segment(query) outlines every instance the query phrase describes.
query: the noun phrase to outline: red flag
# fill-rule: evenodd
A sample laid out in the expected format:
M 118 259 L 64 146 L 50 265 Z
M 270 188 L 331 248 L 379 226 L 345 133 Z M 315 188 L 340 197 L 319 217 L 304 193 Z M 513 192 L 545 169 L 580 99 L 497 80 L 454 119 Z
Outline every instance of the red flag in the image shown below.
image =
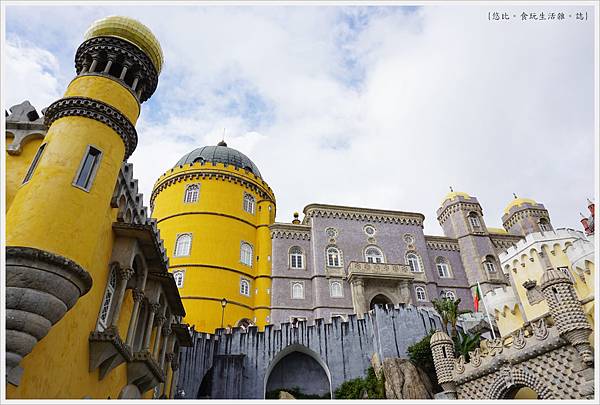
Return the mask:
M 474 306 L 475 312 L 479 312 L 479 302 L 481 298 L 479 288 L 477 285 L 476 287 L 474 299 Z

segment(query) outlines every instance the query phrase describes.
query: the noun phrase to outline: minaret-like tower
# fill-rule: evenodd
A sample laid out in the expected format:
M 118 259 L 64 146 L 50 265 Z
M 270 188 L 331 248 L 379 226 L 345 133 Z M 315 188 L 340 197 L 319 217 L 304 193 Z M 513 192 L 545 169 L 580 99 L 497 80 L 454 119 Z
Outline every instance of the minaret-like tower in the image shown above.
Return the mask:
M 456 393 L 456 386 L 453 378 L 454 362 L 454 345 L 452 340 L 445 332 L 437 330 L 430 338 L 430 345 L 438 382 L 445 392 L 451 396 L 455 397 Z
M 587 319 L 582 306 L 578 298 L 572 282 L 566 274 L 552 267 L 545 253 L 539 253 L 547 268 L 540 281 L 542 291 L 550 309 L 553 318 L 558 328 L 560 335 L 569 342 L 576 348 L 584 362 L 590 365 L 594 363 L 593 350 L 588 340 L 592 330 L 592 328 Z
M 515 198 L 505 207 L 502 219 L 504 228 L 511 234 L 521 236 L 525 236 L 531 233 L 538 232 L 553 231 L 548 212 L 543 205 L 531 199 L 525 198 L 518 198 L 514 195 Z
M 93 24 L 85 35 L 85 40 L 78 48 L 75 59 L 77 76 L 70 83 L 63 97 L 49 106 L 45 112 L 44 123 L 48 127 L 47 134 L 34 157 L 6 215 L 6 355 L 7 373 L 19 365 L 21 361 L 50 330 L 91 288 L 96 276 L 107 270 L 98 264 L 110 258 L 111 240 L 104 230 L 111 229 L 111 198 L 122 162 L 136 149 L 137 135 L 134 125 L 140 113 L 140 105 L 155 92 L 163 60 L 160 45 L 148 28 L 133 19 L 122 17 L 108 17 Z
M 177 164 L 156 181 L 151 197 L 152 215 L 156 219 L 170 259 L 170 268 L 174 275 L 186 310 L 185 322 L 195 326 L 196 330 L 213 333 L 217 328 L 257 326 L 262 329 L 270 320 L 271 274 L 271 237 L 269 227 L 274 221 L 276 205 L 273 191 L 263 179 L 256 165 L 245 155 L 221 141 L 217 145 L 201 147 L 183 156 Z
M 437 212 L 439 222 L 444 232 L 445 236 L 457 239 L 459 244 L 461 257 L 470 287 L 474 291 L 478 281 L 481 285 L 483 294 L 494 289 L 508 284 L 502 271 L 486 226 L 483 219 L 483 211 L 476 197 L 471 196 L 463 192 L 451 192 L 446 196 Z

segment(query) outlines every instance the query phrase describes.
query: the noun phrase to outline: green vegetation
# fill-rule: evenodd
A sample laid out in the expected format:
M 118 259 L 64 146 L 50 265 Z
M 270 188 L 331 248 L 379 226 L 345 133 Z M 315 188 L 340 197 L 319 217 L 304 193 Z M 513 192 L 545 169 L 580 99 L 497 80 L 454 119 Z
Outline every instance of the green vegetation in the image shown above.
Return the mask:
M 419 341 L 408 347 L 407 351 L 410 360 L 427 374 L 434 386 L 438 387 L 437 377 L 430 346 L 430 339 L 435 331 L 431 330 L 426 336 Z
M 435 309 L 440 315 L 442 319 L 442 323 L 446 332 L 449 323 L 451 327 L 451 335 L 454 339 L 458 334 L 457 325 L 458 318 L 461 314 L 473 312 L 470 310 L 460 310 L 459 307 L 461 299 L 453 300 L 445 297 L 441 299 L 433 299 L 432 303 Z
M 279 399 L 279 395 L 280 391 L 284 391 L 292 395 L 296 399 L 331 399 L 330 394 L 331 393 L 327 393 L 321 396 L 314 394 L 306 394 L 301 392 L 299 387 L 292 388 L 280 388 L 270 391 L 266 392 L 266 399 Z
M 365 392 L 369 399 L 385 399 L 385 384 L 384 377 L 378 378 L 375 373 L 373 367 L 369 367 L 367 371 L 367 376 L 364 378 L 358 378 L 344 382 L 335 392 L 335 399 L 362 399 Z

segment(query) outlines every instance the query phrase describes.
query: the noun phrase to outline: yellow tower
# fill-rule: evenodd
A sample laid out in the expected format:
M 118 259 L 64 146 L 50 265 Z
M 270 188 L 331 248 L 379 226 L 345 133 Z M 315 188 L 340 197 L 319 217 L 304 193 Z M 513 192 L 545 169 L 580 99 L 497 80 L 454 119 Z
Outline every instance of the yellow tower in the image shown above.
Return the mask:
M 162 51 L 154 35 L 142 24 L 132 19 L 121 17 L 109 17 L 98 21 L 91 26 L 77 51 L 75 60 L 77 75 L 70 83 L 63 97 L 49 106 L 45 113 L 44 122 L 48 129 L 21 182 L 12 188 L 11 203 L 6 215 L 6 294 L 7 298 L 6 351 L 7 374 L 20 375 L 23 359 L 67 312 L 79 301 L 78 312 L 82 316 L 95 316 L 97 309 L 87 305 L 90 300 L 79 299 L 91 290 L 90 295 L 102 294 L 107 278 L 106 264 L 111 255 L 113 214 L 110 202 L 122 162 L 130 156 L 137 144 L 137 135 L 134 125 L 140 113 L 140 104 L 149 98 L 155 90 L 162 64 Z M 53 336 L 39 344 L 45 347 L 58 337 Z M 69 342 L 70 336 L 62 336 L 63 342 Z
M 186 311 L 186 322 L 205 332 L 214 332 L 215 328 L 255 325 L 262 329 L 269 321 L 271 278 L 271 241 L 269 227 L 274 221 L 276 207 L 274 194 L 252 161 L 242 153 L 221 142 L 216 146 L 205 146 L 188 153 L 171 169 L 158 179 L 152 192 L 151 206 L 170 258 L 170 266 L 175 276 Z

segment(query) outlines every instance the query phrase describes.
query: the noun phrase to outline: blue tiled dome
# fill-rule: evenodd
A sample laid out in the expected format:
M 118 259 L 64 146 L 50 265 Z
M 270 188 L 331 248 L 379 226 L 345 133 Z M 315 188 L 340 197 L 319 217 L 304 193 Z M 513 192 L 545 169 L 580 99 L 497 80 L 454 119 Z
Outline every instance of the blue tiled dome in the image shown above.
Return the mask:
M 221 163 L 234 166 L 238 168 L 250 171 L 256 175 L 262 177 L 256 165 L 244 154 L 232 148 L 227 147 L 227 144 L 222 140 L 217 146 L 206 146 L 198 148 L 185 155 L 177 162 L 176 166 L 178 166 L 203 161 L 209 163 Z

